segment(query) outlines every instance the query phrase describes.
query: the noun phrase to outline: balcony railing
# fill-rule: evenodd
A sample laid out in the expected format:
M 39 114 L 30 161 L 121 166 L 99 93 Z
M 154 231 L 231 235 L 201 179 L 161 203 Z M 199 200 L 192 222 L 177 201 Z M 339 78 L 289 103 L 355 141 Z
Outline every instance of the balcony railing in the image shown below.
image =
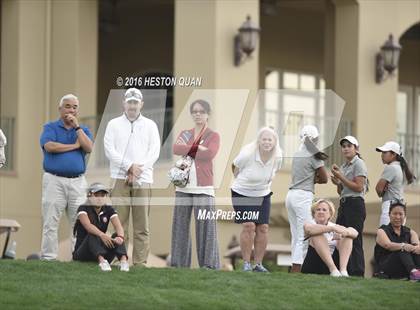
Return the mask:
M 13 171 L 15 162 L 15 153 L 14 155 L 15 149 L 14 150 L 15 142 L 14 144 L 15 138 L 15 119 L 11 117 L 0 117 L 0 127 L 5 135 L 7 140 L 7 144 L 5 147 L 6 164 L 0 169 L 3 171 Z
M 403 155 L 405 158 L 410 168 L 416 177 L 415 184 L 420 184 L 419 177 L 420 179 L 420 135 L 411 134 L 403 133 L 398 133 L 397 136 L 398 143 L 402 146 L 403 151 Z

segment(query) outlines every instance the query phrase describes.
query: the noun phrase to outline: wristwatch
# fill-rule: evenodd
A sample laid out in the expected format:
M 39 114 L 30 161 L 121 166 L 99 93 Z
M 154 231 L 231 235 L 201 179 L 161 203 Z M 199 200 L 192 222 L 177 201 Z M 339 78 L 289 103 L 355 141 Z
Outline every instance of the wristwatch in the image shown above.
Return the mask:
M 405 243 L 401 243 L 401 251 L 404 252 Z

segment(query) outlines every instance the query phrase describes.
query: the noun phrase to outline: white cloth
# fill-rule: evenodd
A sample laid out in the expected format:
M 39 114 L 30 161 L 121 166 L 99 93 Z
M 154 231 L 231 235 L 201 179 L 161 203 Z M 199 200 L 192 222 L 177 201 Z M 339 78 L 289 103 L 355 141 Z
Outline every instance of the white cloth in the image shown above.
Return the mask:
M 231 187 L 233 191 L 248 197 L 262 197 L 268 195 L 271 191 L 271 186 L 272 180 L 276 172 L 280 170 L 282 161 L 272 158 L 267 162 L 265 163 L 261 160 L 260 153 L 257 149 L 254 156 L 247 156 L 246 151 L 242 150 L 232 163 L 239 168 L 239 173 L 234 180 Z
M 0 130 L 0 147 L 4 147 L 7 143 L 7 141 L 6 137 L 1 129 Z
M 309 221 L 312 219 L 311 212 L 311 208 L 314 194 L 312 192 L 299 189 L 292 189 L 288 191 L 286 198 L 286 205 L 291 233 L 291 241 L 292 263 L 295 264 L 302 264 L 306 255 L 308 247 L 308 241 L 304 241 L 304 223 Z
M 197 172 L 194 160 L 190 170 L 190 171 L 188 184 L 184 188 L 178 187 L 176 187 L 176 191 L 179 192 L 191 194 L 204 194 L 215 197 L 215 194 L 214 187 L 212 186 L 199 186 L 197 182 Z
M 6 163 L 5 148 L 6 143 L 7 145 L 7 140 L 5 135 L 3 133 L 1 129 L 0 130 L 0 168 Z
M 379 225 L 379 227 L 383 225 L 388 225 L 390 221 L 389 214 L 389 212 L 391 201 L 392 200 L 382 201 L 380 220 Z
M 41 247 L 41 259 L 50 260 L 57 258 L 58 250 L 58 231 L 60 219 L 64 211 L 66 211 L 70 226 L 70 234 L 72 251 L 74 246 L 73 229 L 76 219 L 77 208 L 86 200 L 86 193 L 87 183 L 85 177 L 81 176 L 76 178 L 69 178 L 61 177 L 45 172 L 43 176 L 42 185 L 42 215 L 43 223 Z
M 125 179 L 128 171 L 132 164 L 144 165 L 144 169 L 140 177 L 136 182 L 140 185 L 143 183 L 153 183 L 153 165 L 158 159 L 160 151 L 160 138 L 158 129 L 156 123 L 152 120 L 141 115 L 136 120 L 132 122 L 128 120 L 124 113 L 122 116 L 112 119 L 107 126 L 104 138 L 104 143 L 105 153 L 110 162 L 110 170 L 111 178 L 118 179 Z

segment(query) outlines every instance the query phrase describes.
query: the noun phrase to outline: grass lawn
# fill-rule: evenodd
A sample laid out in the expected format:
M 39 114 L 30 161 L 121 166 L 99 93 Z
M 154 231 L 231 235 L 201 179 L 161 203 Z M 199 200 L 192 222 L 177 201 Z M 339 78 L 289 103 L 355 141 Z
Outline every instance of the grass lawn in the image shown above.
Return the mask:
M 182 309 L 301 309 L 305 308 L 318 309 L 420 309 L 420 283 L 413 283 L 408 281 L 348 278 L 335 279 L 328 276 L 298 275 L 279 272 L 264 274 L 202 270 L 158 269 L 132 268 L 129 273 L 124 273 L 115 268 L 109 273 L 100 272 L 96 264 L 29 261 L 15 261 L 1 260 L 0 265 L 0 309 Z

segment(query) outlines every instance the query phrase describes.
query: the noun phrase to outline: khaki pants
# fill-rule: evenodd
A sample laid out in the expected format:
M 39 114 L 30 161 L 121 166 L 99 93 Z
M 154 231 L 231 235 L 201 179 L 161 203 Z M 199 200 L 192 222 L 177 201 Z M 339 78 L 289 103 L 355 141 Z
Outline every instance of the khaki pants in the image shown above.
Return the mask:
M 128 249 L 129 241 L 129 236 L 128 231 L 129 225 L 130 209 L 132 214 L 133 234 L 133 252 L 132 254 L 133 264 L 141 264 L 145 266 L 150 249 L 149 215 L 149 209 L 151 193 L 150 184 L 145 183 L 140 187 L 137 188 L 126 185 L 125 180 L 118 179 L 113 180 L 114 186 L 111 194 L 113 206 L 116 210 L 124 230 L 125 242 Z
M 76 219 L 77 208 L 86 201 L 86 190 L 87 184 L 84 176 L 73 178 L 69 178 L 61 177 L 45 172 L 43 176 L 42 185 L 42 215 L 43 223 L 41 249 L 41 258 L 47 260 L 53 260 L 57 258 L 58 248 L 58 230 L 60 220 L 64 211 L 66 211 L 70 226 L 71 247 L 74 247 L 73 229 Z

